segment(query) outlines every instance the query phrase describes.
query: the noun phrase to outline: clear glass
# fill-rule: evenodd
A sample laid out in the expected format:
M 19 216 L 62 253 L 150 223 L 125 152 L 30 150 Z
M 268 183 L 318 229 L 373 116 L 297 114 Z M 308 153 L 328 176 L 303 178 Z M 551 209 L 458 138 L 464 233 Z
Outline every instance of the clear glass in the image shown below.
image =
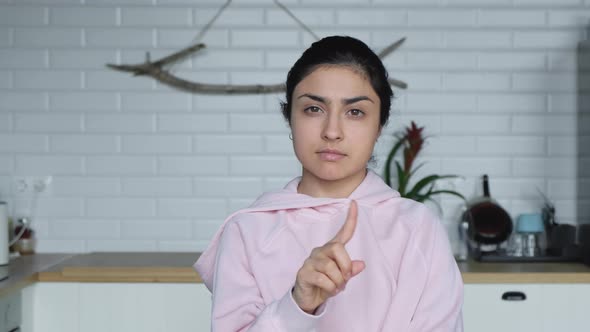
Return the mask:
M 21 239 L 17 241 L 14 245 L 15 250 L 21 255 L 27 255 L 34 254 L 35 252 L 36 243 L 36 239 L 32 238 L 29 238 L 25 239 Z
M 529 257 L 539 256 L 539 248 L 538 243 L 537 234 L 533 233 L 524 233 L 523 236 L 523 252 L 524 256 Z
M 511 256 L 522 257 L 523 255 L 523 238 L 522 234 L 518 233 L 513 233 L 510 239 L 508 249 L 508 254 Z

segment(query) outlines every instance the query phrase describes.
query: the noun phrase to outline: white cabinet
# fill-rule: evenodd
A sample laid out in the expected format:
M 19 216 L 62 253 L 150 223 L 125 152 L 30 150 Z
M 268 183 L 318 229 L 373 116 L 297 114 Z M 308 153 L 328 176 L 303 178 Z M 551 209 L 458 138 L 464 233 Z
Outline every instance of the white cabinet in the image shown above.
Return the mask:
M 21 292 L 19 290 L 11 292 L 2 294 L 0 297 L 0 331 L 13 331 L 21 326 L 21 306 L 22 308 L 21 299 Z
M 38 282 L 22 290 L 22 332 L 92 332 L 96 331 L 123 332 L 135 331 L 150 332 L 192 331 L 209 331 L 211 305 L 209 292 L 203 284 L 189 283 L 84 283 Z M 559 331 L 576 332 L 590 332 L 590 284 L 466 284 L 463 313 L 465 332 L 550 332 Z M 521 293 L 527 298 L 520 300 Z M 512 296 L 502 300 L 503 295 Z
M 464 287 L 464 304 L 463 308 L 464 322 L 464 330 L 467 332 L 508 332 L 541 331 L 540 327 L 541 323 L 539 319 L 538 307 L 541 302 L 542 294 L 542 285 L 518 284 L 514 285 L 490 284 L 466 284 Z M 505 294 L 509 295 L 514 294 L 512 300 L 503 300 L 502 297 Z M 523 293 L 526 299 L 522 300 L 517 299 L 519 293 Z
M 570 332 L 583 331 L 590 331 L 589 311 L 590 305 L 590 285 L 586 284 L 465 284 L 464 309 L 463 310 L 465 332 L 473 332 L 521 332 L 528 331 L 541 332 L 566 331 Z
M 540 310 L 539 314 L 543 319 L 543 331 L 551 331 L 586 332 L 590 331 L 590 285 L 562 284 L 554 284 L 550 285 L 545 285 L 543 289 L 543 300 L 540 306 Z
M 152 332 L 189 331 L 208 331 L 210 327 L 210 294 L 203 284 L 189 283 L 64 283 L 53 282 L 49 283 L 36 283 L 23 290 L 23 332 L 92 332 L 96 331 L 125 332 L 133 331 Z

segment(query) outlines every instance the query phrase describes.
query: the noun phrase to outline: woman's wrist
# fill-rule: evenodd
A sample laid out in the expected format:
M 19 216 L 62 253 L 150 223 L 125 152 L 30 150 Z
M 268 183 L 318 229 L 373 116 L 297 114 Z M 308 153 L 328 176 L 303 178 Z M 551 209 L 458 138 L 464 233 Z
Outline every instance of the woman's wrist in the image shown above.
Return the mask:
M 313 315 L 315 315 L 317 308 L 304 308 L 301 304 L 300 298 L 295 290 L 295 286 L 292 287 L 291 291 L 293 299 L 297 305 L 300 309 L 308 314 Z

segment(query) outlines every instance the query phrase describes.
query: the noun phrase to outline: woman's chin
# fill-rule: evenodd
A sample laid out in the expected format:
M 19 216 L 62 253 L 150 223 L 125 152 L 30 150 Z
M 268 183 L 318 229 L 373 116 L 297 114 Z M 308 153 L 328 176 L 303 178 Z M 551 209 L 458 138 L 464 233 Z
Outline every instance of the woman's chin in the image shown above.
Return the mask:
M 346 179 L 354 176 L 358 172 L 354 171 L 344 170 L 343 167 L 338 165 L 323 165 L 322 167 L 318 167 L 307 171 L 309 173 L 314 177 L 322 181 L 337 181 Z

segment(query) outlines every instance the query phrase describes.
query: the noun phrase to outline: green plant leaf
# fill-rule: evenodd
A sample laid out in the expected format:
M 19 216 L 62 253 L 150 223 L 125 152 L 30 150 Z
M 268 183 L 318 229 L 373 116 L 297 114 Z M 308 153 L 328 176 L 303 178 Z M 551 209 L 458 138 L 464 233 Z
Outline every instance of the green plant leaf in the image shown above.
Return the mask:
M 417 166 L 410 172 L 410 176 L 414 175 L 420 168 L 426 164 L 427 163 L 423 162 L 421 163 Z
M 398 181 L 398 192 L 399 190 L 401 196 L 405 198 L 406 192 L 405 190 L 407 181 L 406 176 L 403 170 L 403 169 L 398 161 L 395 161 L 396 169 L 397 169 Z
M 428 200 L 434 203 L 436 206 L 441 215 L 442 215 L 443 212 L 442 207 L 438 202 L 430 197 L 427 197 L 426 200 Z
M 416 194 L 412 196 L 406 196 L 406 198 L 409 198 L 415 200 L 415 201 L 423 203 L 426 199 L 429 199 L 429 195 L 427 194 Z
M 426 194 L 429 196 L 430 196 L 434 189 L 435 184 L 433 183 L 432 182 Z
M 387 185 L 391 187 L 392 186 L 391 181 L 391 166 L 393 159 L 402 145 L 403 145 L 407 138 L 406 136 L 400 136 L 402 137 L 398 137 L 398 141 L 393 147 L 390 151 L 386 160 L 384 171 L 384 179 Z
M 386 159 L 384 173 L 384 180 L 388 186 L 393 187 L 392 183 L 393 164 L 395 164 L 395 171 L 397 172 L 398 186 L 398 191 L 402 197 L 408 198 L 423 203 L 427 200 L 433 201 L 442 213 L 442 208 L 438 202 L 431 198 L 435 195 L 449 194 L 460 198 L 466 202 L 465 197 L 457 191 L 451 190 L 435 190 L 436 181 L 443 179 L 460 177 L 456 175 L 440 175 L 436 174 L 430 175 L 418 180 L 411 188 L 410 186 L 411 180 L 425 164 L 424 162 L 414 167 L 411 166 L 416 159 L 418 154 L 420 145 L 411 144 L 410 140 L 421 136 L 421 143 L 423 143 L 432 136 L 422 136 L 421 132 L 424 127 L 420 128 L 412 121 L 412 127 L 406 127 L 404 131 L 394 134 L 396 140 Z M 402 150 L 401 160 L 396 160 L 396 155 Z M 411 155 L 410 149 L 416 150 L 415 155 Z M 408 170 L 404 169 L 407 163 L 409 165 Z M 411 158 L 411 160 L 406 160 L 406 158 Z
M 430 195 L 447 194 L 453 195 L 458 197 L 465 201 L 466 201 L 466 198 L 461 194 L 455 191 L 449 190 L 436 190 L 438 191 L 434 191 L 430 192 Z
M 459 176 L 453 175 L 431 175 L 424 178 L 417 182 L 411 190 L 410 189 L 409 195 L 414 195 L 420 193 L 424 188 L 430 184 L 432 184 L 436 181 L 441 179 L 450 178 L 455 178 Z

